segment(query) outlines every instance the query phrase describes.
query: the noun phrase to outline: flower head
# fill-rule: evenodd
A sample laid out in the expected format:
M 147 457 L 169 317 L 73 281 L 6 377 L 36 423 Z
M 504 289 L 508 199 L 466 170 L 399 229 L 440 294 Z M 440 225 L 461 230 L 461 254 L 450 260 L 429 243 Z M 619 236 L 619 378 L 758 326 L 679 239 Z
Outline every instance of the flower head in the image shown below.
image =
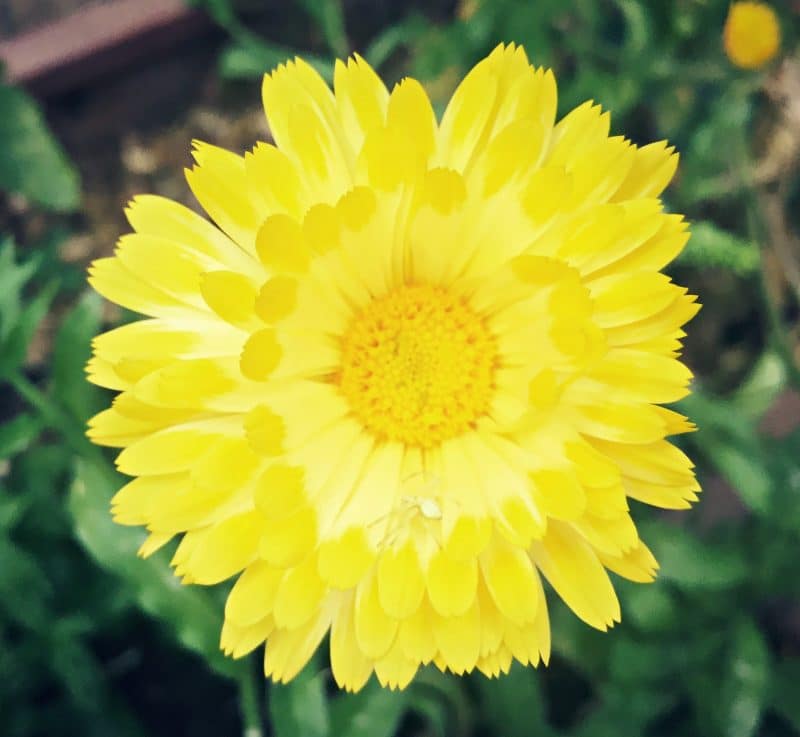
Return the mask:
M 745 69 L 756 69 L 770 61 L 779 51 L 781 40 L 781 31 L 777 16 L 774 11 L 768 4 L 760 2 L 741 1 L 732 3 L 725 25 L 723 38 L 726 53 L 733 64 Z
M 381 683 L 403 688 L 425 662 L 454 672 L 506 673 L 513 659 L 532 664 L 549 659 L 550 635 L 542 576 L 582 620 L 604 631 L 621 617 L 608 570 L 634 581 L 651 581 L 657 565 L 630 518 L 629 499 L 667 508 L 687 508 L 698 490 L 690 461 L 665 438 L 693 428 L 684 417 L 658 404 L 683 398 L 691 375 L 679 359 L 683 325 L 698 309 L 695 299 L 660 272 L 688 240 L 682 216 L 664 213 L 659 195 L 674 173 L 678 158 L 664 142 L 638 148 L 619 136 L 609 137 L 609 115 L 587 102 L 556 123 L 556 86 L 552 73 L 531 67 L 522 48 L 501 45 L 464 78 L 439 122 L 420 83 L 406 78 L 390 92 L 359 56 L 336 66 L 334 91 L 301 59 L 281 66 L 264 79 L 263 98 L 275 145 L 261 143 L 243 157 L 198 142 L 188 184 L 217 227 L 176 203 L 153 195 L 134 198 L 127 213 L 135 233 L 122 237 L 114 257 L 94 262 L 90 282 L 107 298 L 150 317 L 98 336 L 88 371 L 93 382 L 120 391 L 111 408 L 92 419 L 89 434 L 96 442 L 121 448 L 119 470 L 134 477 L 113 499 L 116 520 L 150 530 L 143 555 L 182 535 L 172 564 L 186 583 L 211 584 L 239 575 L 227 600 L 221 646 L 236 658 L 266 641 L 265 673 L 285 682 L 300 670 L 329 630 L 333 675 L 341 687 L 356 691 L 374 671 Z

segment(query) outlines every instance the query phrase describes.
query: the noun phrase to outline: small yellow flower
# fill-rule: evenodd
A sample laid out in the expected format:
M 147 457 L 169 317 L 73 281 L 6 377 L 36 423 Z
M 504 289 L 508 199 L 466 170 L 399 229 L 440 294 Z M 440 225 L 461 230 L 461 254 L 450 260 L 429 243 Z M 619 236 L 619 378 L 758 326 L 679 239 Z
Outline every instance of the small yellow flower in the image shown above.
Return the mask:
M 777 16 L 774 11 L 767 3 L 743 1 L 732 3 L 724 29 L 724 45 L 726 53 L 733 64 L 746 69 L 756 69 L 770 61 L 779 51 L 781 40 L 781 32 Z
M 134 478 L 113 499 L 116 521 L 149 529 L 143 556 L 181 535 L 173 563 L 185 583 L 211 584 L 239 575 L 227 601 L 221 647 L 238 658 L 266 641 L 265 674 L 282 682 L 297 674 L 329 631 L 332 672 L 341 688 L 359 690 L 374 671 L 382 685 L 405 687 L 423 663 L 461 674 L 477 668 L 491 677 L 508 671 L 513 659 L 533 665 L 550 658 L 550 630 L 542 576 L 583 621 L 604 631 L 621 617 L 609 572 L 642 583 L 653 579 L 657 565 L 629 515 L 629 499 L 665 508 L 687 508 L 699 491 L 689 459 L 666 438 L 693 429 L 684 417 L 659 405 L 685 397 L 691 374 L 679 359 L 683 326 L 699 309 L 694 298 L 659 271 L 680 252 L 689 236 L 682 216 L 664 213 L 659 196 L 675 171 L 678 156 L 663 141 L 639 148 L 619 136 L 609 137 L 609 114 L 586 102 L 556 124 L 556 84 L 551 72 L 531 67 L 522 47 L 500 46 L 464 78 L 439 122 L 420 83 L 406 78 L 390 92 L 361 57 L 336 65 L 334 91 L 301 59 L 281 66 L 263 80 L 264 105 L 276 145 L 260 143 L 243 157 L 203 143 L 195 143 L 196 166 L 186 173 L 191 189 L 217 227 L 175 202 L 155 196 L 135 197 L 127 212 L 134 233 L 121 238 L 115 256 L 94 262 L 90 281 L 105 297 L 149 317 L 98 336 L 88 370 L 92 381 L 120 392 L 111 408 L 92 418 L 89 435 L 97 443 L 123 448 L 116 464 Z

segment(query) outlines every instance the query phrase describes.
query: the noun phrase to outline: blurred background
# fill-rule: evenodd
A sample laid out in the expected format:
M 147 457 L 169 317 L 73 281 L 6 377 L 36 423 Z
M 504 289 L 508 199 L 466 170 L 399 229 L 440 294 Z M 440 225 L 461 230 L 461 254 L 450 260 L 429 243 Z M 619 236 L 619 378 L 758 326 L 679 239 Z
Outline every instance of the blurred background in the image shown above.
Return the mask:
M 729 0 L 194 0 L 0 0 L 0 255 L 0 733 L 1 737 L 233 735 L 291 737 L 667 737 L 800 736 L 800 56 L 800 1 L 771 2 L 781 33 L 778 47 L 747 69 L 723 40 Z M 555 68 L 561 114 L 590 98 L 612 111 L 612 131 L 642 143 L 668 138 L 683 155 L 665 204 L 693 221 L 691 242 L 669 271 L 706 305 L 689 327 L 685 357 L 697 376 L 695 395 L 680 404 L 700 428 L 681 442 L 697 463 L 704 492 L 694 511 L 670 515 L 637 505 L 634 515 L 662 565 L 660 579 L 649 587 L 618 581 L 624 621 L 607 634 L 591 631 L 550 596 L 554 653 L 548 669 L 515 669 L 504 679 L 458 678 L 425 669 L 405 692 L 382 691 L 373 681 L 360 695 L 341 695 L 332 686 L 324 651 L 290 686 L 270 686 L 261 677 L 260 656 L 234 663 L 217 652 L 225 588 L 181 587 L 168 570 L 169 549 L 144 562 L 135 555 L 142 533 L 112 525 L 107 502 L 118 483 L 108 456 L 83 438 L 84 422 L 110 399 L 83 381 L 91 336 L 130 317 L 86 291 L 85 269 L 90 259 L 109 254 L 126 227 L 122 208 L 133 194 L 152 191 L 196 206 L 182 177 L 193 137 L 241 152 L 269 135 L 260 106 L 260 76 L 283 59 L 300 53 L 329 78 L 333 59 L 359 50 L 391 84 L 407 74 L 421 78 L 440 110 L 464 72 L 502 40 L 523 43 L 533 63 Z

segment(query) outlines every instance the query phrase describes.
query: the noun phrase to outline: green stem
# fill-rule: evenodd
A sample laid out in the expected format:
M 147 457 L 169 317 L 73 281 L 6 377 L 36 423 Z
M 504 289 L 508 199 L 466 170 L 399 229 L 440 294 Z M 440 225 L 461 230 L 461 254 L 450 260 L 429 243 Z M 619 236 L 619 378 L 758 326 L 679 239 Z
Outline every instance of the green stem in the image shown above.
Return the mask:
M 260 683 L 257 679 L 257 675 L 250 661 L 243 662 L 239 682 L 240 709 L 243 725 L 243 737 L 263 737 L 262 722 L 258 700 Z

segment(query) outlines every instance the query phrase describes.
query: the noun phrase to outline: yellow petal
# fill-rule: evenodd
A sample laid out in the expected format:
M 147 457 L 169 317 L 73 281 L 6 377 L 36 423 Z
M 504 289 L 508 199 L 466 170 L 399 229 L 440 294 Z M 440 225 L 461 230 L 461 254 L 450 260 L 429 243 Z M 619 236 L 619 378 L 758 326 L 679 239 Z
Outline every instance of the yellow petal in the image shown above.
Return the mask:
M 444 550 L 437 550 L 429 561 L 427 573 L 427 591 L 434 610 L 443 617 L 462 615 L 472 604 L 476 596 L 478 580 L 478 568 L 475 560 L 456 560 L 449 557 Z
M 225 605 L 225 617 L 241 627 L 247 627 L 261 620 L 272 612 L 279 585 L 284 576 L 284 571 L 273 567 L 262 561 L 256 561 L 247 567 L 239 577 L 231 590 Z
M 470 162 L 489 122 L 498 86 L 496 77 L 487 58 L 473 68 L 459 85 L 452 97 L 443 115 L 438 138 L 438 163 L 458 171 L 464 171 Z
M 601 630 L 605 630 L 620 620 L 619 602 L 605 570 L 590 547 L 574 530 L 564 523 L 553 521 L 548 526 L 548 532 L 543 542 L 533 544 L 532 553 L 537 565 L 559 595 L 576 614 L 588 624 Z
M 479 656 L 481 639 L 481 629 L 480 614 L 477 601 L 474 601 L 471 607 L 463 614 L 458 616 L 442 617 L 436 614 L 432 615 L 433 632 L 442 659 L 446 665 L 453 673 L 460 674 L 471 671 L 475 666 Z
M 298 564 L 315 546 L 317 541 L 317 514 L 314 508 L 306 506 L 301 508 L 289 517 L 277 520 L 263 518 L 263 535 L 259 544 L 259 553 L 261 557 L 271 564 L 277 567 L 287 567 Z
M 422 604 L 411 616 L 403 620 L 400 624 L 397 639 L 398 645 L 408 659 L 424 664 L 430 663 L 436 655 L 438 648 L 432 627 L 432 619 L 431 606 L 424 598 Z
M 264 669 L 265 675 L 280 683 L 286 683 L 296 676 L 309 660 L 321 642 L 330 625 L 330 614 L 323 610 L 319 615 L 300 627 L 291 630 L 277 629 L 270 636 L 266 647 L 264 661 Z
M 184 573 L 190 575 L 195 582 L 202 584 L 213 584 L 225 580 L 256 560 L 258 544 L 263 528 L 262 516 L 255 512 L 246 512 L 230 518 L 211 527 L 202 544 L 195 548 L 183 567 Z
M 197 164 L 194 168 L 185 170 L 187 181 L 195 196 L 205 210 L 218 225 L 227 234 L 246 251 L 253 253 L 255 233 L 266 212 L 259 209 L 255 200 L 249 195 L 245 164 L 243 158 L 221 148 L 200 142 L 196 140 L 194 154 Z
M 136 232 L 145 235 L 155 236 L 192 249 L 212 259 L 229 268 L 246 271 L 255 267 L 253 259 L 223 233 L 203 218 L 185 206 L 164 197 L 153 195 L 136 195 L 125 210 L 126 217 Z
M 265 470 L 257 480 L 254 492 L 254 498 L 256 505 L 264 515 L 272 519 L 282 519 L 296 513 L 308 500 L 305 488 L 303 468 L 276 463 Z
M 219 437 L 213 425 L 195 426 L 188 425 L 168 429 L 146 437 L 127 448 L 117 457 L 116 464 L 121 472 L 131 475 L 146 475 L 171 473 L 189 468 L 206 453 Z
M 496 606 L 504 616 L 521 625 L 534 620 L 540 603 L 536 581 L 536 574 L 530 559 L 524 550 L 510 545 L 494 545 L 481 557 L 481 569 L 488 589 Z
M 392 91 L 388 104 L 387 119 L 387 126 L 404 132 L 411 137 L 423 160 L 427 162 L 434 150 L 435 144 L 436 122 L 434 112 L 428 96 L 421 84 L 416 80 L 409 78 L 405 78 L 398 83 Z
M 283 628 L 294 629 L 306 623 L 319 609 L 327 589 L 317 570 L 317 562 L 315 556 L 311 555 L 298 565 L 288 570 L 281 581 L 275 598 L 273 615 L 277 626 Z
M 365 137 L 371 130 L 383 124 L 389 95 L 383 82 L 364 59 L 356 53 L 345 62 L 336 59 L 334 71 L 334 86 L 336 103 L 343 130 L 354 153 L 360 151 Z
M 244 346 L 240 361 L 240 367 L 243 375 L 255 381 L 265 381 L 278 365 L 281 360 L 283 352 L 273 329 L 267 328 L 252 334 Z
M 220 271 L 207 272 L 202 274 L 199 287 L 206 304 L 222 319 L 234 325 L 247 325 L 253 315 L 256 295 L 255 289 L 249 278 L 238 272 Z
M 281 417 L 264 405 L 259 405 L 250 410 L 244 419 L 244 427 L 247 439 L 252 449 L 258 453 L 270 457 L 282 455 L 284 451 L 284 442 L 286 434 L 285 422 Z
M 332 622 L 330 642 L 330 655 L 331 667 L 334 679 L 339 687 L 351 692 L 359 691 L 366 683 L 372 672 L 372 661 L 361 652 L 356 635 L 354 623 L 354 596 L 353 592 L 348 592 L 340 604 L 338 611 Z
M 392 618 L 401 619 L 409 616 L 420 606 L 425 590 L 425 583 L 417 551 L 414 542 L 410 539 L 396 548 L 389 548 L 383 551 L 378 559 L 377 576 L 379 599 L 382 607 Z
M 294 218 L 301 218 L 310 203 L 311 197 L 296 165 L 285 153 L 274 146 L 260 141 L 251 151 L 246 153 L 244 157 L 246 177 L 249 185 L 255 194 L 262 202 L 265 215 L 278 214 L 286 214 Z
M 393 690 L 403 689 L 410 683 L 417 671 L 419 665 L 417 661 L 407 658 L 399 646 L 395 645 L 387 654 L 375 662 L 375 671 L 378 681 L 383 687 L 387 687 Z
M 303 231 L 299 223 L 287 215 L 279 214 L 268 217 L 259 228 L 256 238 L 256 249 L 262 263 L 273 272 L 282 273 L 302 273 L 308 269 L 310 254 L 303 235 Z
M 563 469 L 540 469 L 530 475 L 534 486 L 534 494 L 548 515 L 558 519 L 578 519 L 586 508 L 586 495 L 582 486 L 571 470 Z
M 653 581 L 659 567 L 655 558 L 644 542 L 639 541 L 637 546 L 623 554 L 614 556 L 598 552 L 598 557 L 603 565 L 617 574 L 629 580 L 642 583 L 647 583 Z
M 679 158 L 673 147 L 668 145 L 666 141 L 659 141 L 636 149 L 633 161 L 633 165 L 619 188 L 613 196 L 613 200 L 620 201 L 659 196 L 673 177 L 677 168 Z
M 389 616 L 380 604 L 377 580 L 374 576 L 370 577 L 361 581 L 356 591 L 354 623 L 357 641 L 362 652 L 367 656 L 374 659 L 384 656 L 395 641 L 398 625 L 397 620 Z
M 324 541 L 320 546 L 318 554 L 319 571 L 324 580 L 333 588 L 348 589 L 357 585 L 374 561 L 374 553 L 370 547 L 364 529 L 353 527 L 345 531 L 337 538 Z

